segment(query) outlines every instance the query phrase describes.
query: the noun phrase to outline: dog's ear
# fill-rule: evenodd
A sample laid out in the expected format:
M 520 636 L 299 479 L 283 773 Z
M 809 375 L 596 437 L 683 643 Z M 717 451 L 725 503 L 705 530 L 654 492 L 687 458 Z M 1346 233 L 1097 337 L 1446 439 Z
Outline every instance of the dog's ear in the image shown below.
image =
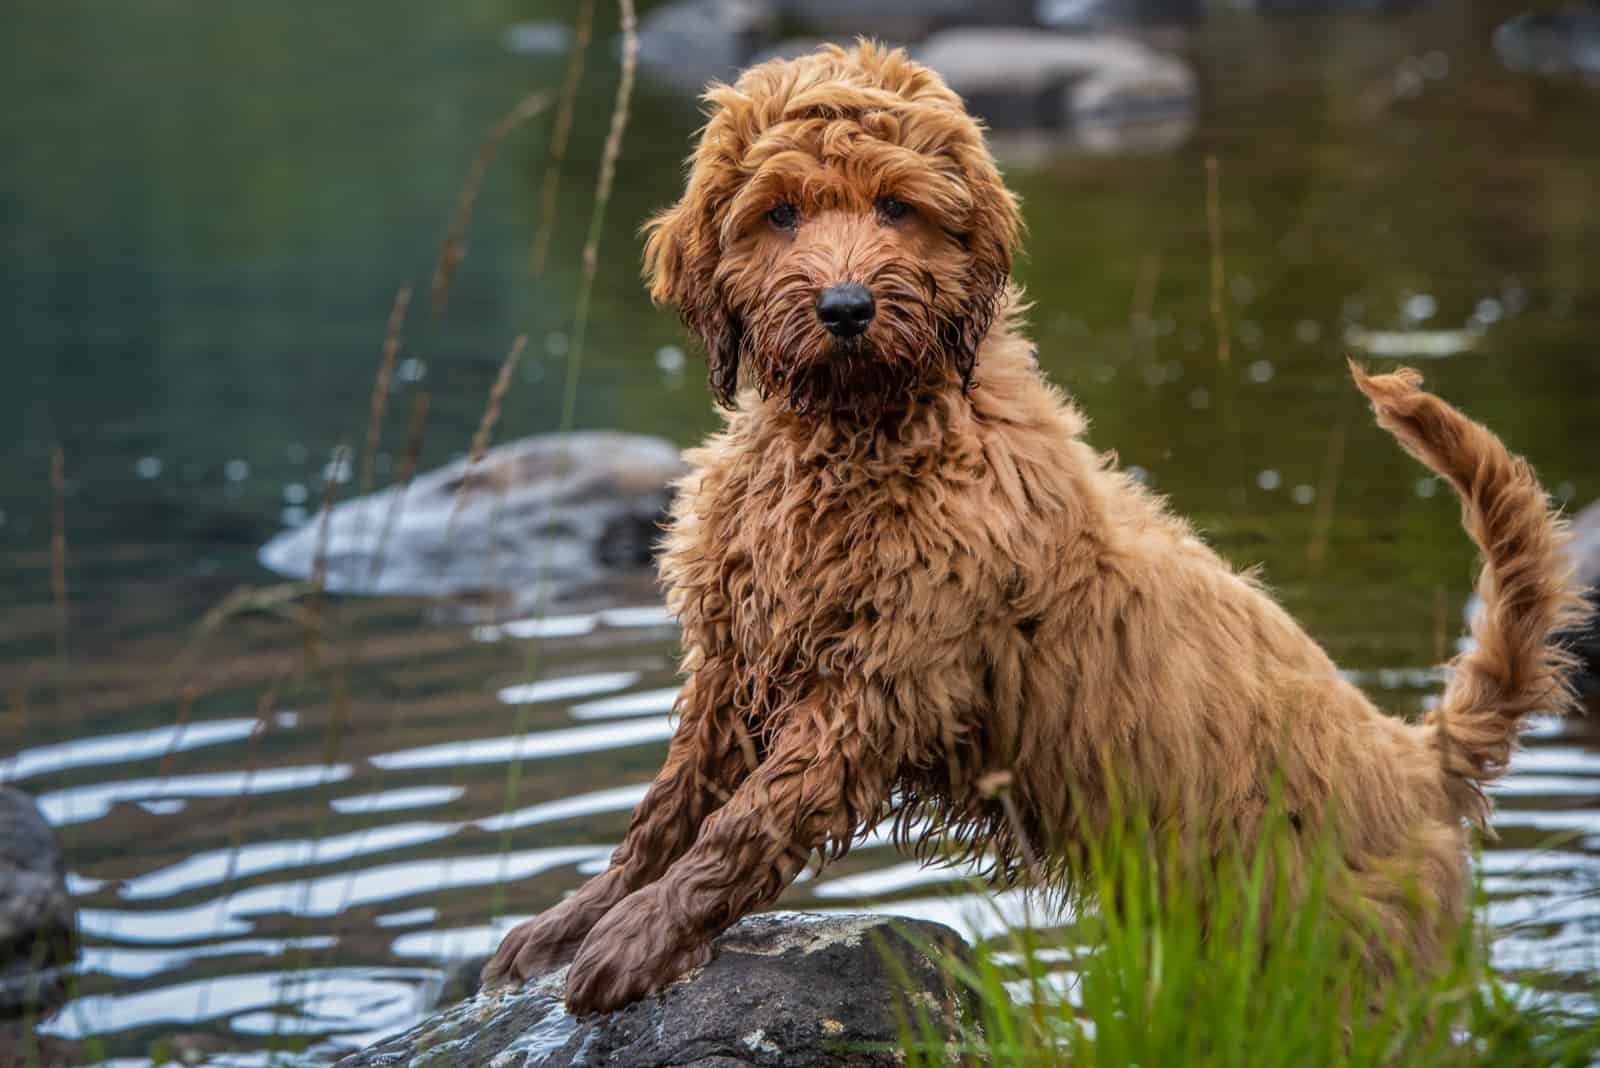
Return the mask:
M 737 318 L 721 303 L 714 277 L 720 251 L 713 212 L 698 205 L 692 188 L 679 203 L 655 216 L 645 224 L 644 272 L 652 299 L 658 304 L 676 306 L 686 327 L 700 339 L 707 353 L 709 385 L 718 403 L 732 408 L 738 383 L 738 358 L 742 332 Z
M 970 259 L 967 277 L 969 305 L 965 314 L 947 327 L 946 342 L 964 381 L 970 383 L 979 346 L 988 332 L 1005 297 L 1012 267 L 1012 255 L 1023 223 L 1017 198 L 1005 185 L 986 148 L 980 142 L 959 155 L 973 201 L 964 230 L 964 240 Z

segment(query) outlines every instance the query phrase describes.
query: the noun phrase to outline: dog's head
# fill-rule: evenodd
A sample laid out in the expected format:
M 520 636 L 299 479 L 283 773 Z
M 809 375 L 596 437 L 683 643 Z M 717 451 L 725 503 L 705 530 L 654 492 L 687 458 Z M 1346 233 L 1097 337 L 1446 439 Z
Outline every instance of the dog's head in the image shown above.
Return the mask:
M 796 412 L 882 412 L 931 378 L 947 376 L 969 385 L 978 347 L 1004 298 L 1020 219 L 1016 201 L 1001 180 L 978 125 L 936 74 L 897 51 L 863 42 L 848 50 L 829 45 L 801 59 L 764 63 L 745 72 L 733 86 L 715 85 L 706 94 L 709 111 L 681 201 L 648 222 L 645 265 L 653 299 L 675 305 L 707 350 L 711 387 L 721 404 L 731 405 L 743 363 L 763 396 L 776 397 Z

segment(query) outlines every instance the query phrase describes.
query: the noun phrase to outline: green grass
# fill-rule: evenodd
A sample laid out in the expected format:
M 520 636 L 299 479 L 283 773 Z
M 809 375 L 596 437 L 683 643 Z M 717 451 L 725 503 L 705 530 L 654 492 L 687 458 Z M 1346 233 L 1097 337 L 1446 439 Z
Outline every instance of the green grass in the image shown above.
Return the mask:
M 1380 984 L 1362 964 L 1363 942 L 1330 918 L 1328 877 L 1312 874 L 1295 894 L 1271 861 L 1289 837 L 1279 834 L 1253 858 L 1235 857 L 1173 879 L 1175 849 L 1157 859 L 1150 835 L 1135 827 L 1102 838 L 1088 849 L 1077 923 L 1067 931 L 1012 927 L 1004 938 L 981 945 L 967 959 L 941 958 L 953 982 L 970 991 L 979 1009 L 953 1043 L 926 1017 L 906 1021 L 902 1039 L 907 1064 L 1070 1065 L 1092 1068 L 1300 1065 L 1452 1066 L 1456 1065 L 1581 1066 L 1600 1063 L 1600 1019 L 1565 1012 L 1527 989 L 1518 993 L 1486 969 L 1481 900 L 1439 966 L 1422 975 L 1400 963 L 1393 978 Z M 1305 870 L 1325 872 L 1337 869 L 1314 861 Z

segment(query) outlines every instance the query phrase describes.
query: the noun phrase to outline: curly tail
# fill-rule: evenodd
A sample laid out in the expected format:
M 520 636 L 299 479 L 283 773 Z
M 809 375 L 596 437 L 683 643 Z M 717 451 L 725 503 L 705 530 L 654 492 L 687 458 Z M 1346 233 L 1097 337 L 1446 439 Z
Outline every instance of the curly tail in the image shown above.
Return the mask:
M 1472 627 L 1474 647 L 1452 661 L 1450 677 L 1439 706 L 1428 717 L 1448 790 L 1462 816 L 1484 827 L 1492 809 L 1483 787 L 1506 772 L 1524 718 L 1538 711 L 1565 713 L 1573 706 L 1573 656 L 1552 639 L 1582 623 L 1588 610 L 1572 584 L 1565 523 L 1552 509 L 1529 464 L 1510 453 L 1493 433 L 1420 387 L 1422 376 L 1410 368 L 1371 377 L 1352 361 L 1354 381 L 1372 403 L 1378 422 L 1412 455 L 1451 483 L 1462 502 L 1463 524 L 1484 557 L 1476 589 L 1484 607 Z

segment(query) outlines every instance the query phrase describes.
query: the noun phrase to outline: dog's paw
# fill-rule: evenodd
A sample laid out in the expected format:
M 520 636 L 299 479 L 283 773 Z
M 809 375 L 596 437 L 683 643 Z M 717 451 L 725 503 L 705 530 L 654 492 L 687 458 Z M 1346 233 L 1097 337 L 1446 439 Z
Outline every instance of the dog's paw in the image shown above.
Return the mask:
M 484 988 L 520 983 L 528 979 L 546 974 L 571 960 L 582 944 L 587 930 L 574 932 L 560 914 L 559 908 L 519 924 L 506 933 L 494 955 L 481 972 L 481 982 Z
M 708 962 L 712 956 L 710 942 L 689 937 L 666 916 L 652 887 L 626 897 L 588 934 L 567 975 L 566 999 L 568 1010 L 576 1015 L 612 1011 L 655 992 L 692 969 Z

